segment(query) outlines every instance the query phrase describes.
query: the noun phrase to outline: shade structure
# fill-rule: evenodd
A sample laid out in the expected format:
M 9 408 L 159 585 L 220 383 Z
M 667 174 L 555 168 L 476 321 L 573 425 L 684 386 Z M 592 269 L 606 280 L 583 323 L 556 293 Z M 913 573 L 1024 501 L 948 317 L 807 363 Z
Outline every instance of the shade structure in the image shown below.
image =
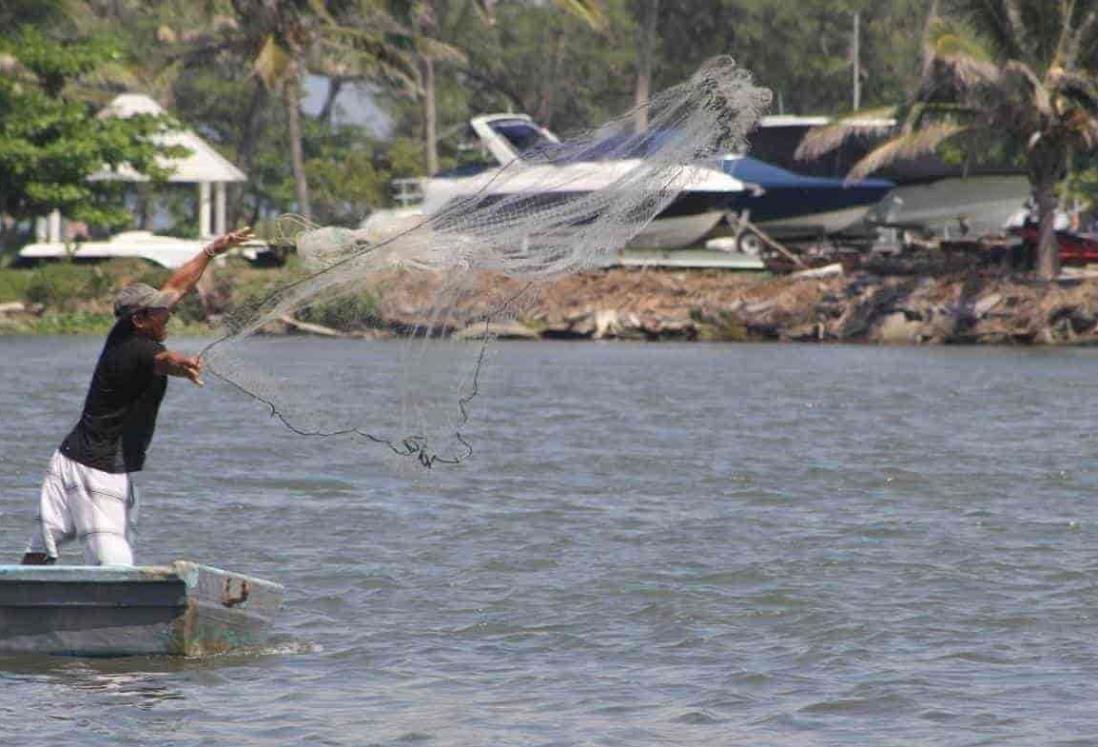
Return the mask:
M 195 132 L 188 129 L 177 129 L 156 135 L 153 140 L 164 146 L 181 146 L 187 150 L 187 154 L 179 157 L 159 157 L 157 163 L 171 172 L 166 181 L 176 183 L 193 183 L 198 185 L 199 236 L 204 237 L 225 232 L 225 183 L 248 180 L 242 172 Z M 128 93 L 119 95 L 99 113 L 99 117 L 119 117 L 126 118 L 138 115 L 162 116 L 166 112 L 154 99 L 142 94 Z M 137 182 L 148 181 L 149 177 L 137 171 L 126 163 L 115 169 L 104 169 L 92 175 L 91 180 L 121 180 Z

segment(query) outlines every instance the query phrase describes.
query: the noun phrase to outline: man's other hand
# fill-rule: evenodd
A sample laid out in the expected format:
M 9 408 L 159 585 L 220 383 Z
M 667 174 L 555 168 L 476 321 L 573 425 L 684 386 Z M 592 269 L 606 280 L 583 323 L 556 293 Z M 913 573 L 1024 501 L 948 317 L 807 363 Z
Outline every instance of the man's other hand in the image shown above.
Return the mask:
M 155 366 L 157 374 L 186 378 L 198 386 L 204 386 L 201 376 L 203 368 L 203 363 L 200 357 L 192 357 L 169 351 L 164 351 L 155 356 Z

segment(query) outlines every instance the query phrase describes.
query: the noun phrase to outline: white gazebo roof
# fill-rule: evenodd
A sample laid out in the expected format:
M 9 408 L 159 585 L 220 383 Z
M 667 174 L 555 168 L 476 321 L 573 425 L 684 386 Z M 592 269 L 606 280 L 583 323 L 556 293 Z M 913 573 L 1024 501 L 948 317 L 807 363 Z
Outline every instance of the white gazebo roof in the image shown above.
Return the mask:
M 219 153 L 208 143 L 191 130 L 181 129 L 154 136 L 157 143 L 165 145 L 179 145 L 188 149 L 189 155 L 177 158 L 159 158 L 157 162 L 173 171 L 168 178 L 168 182 L 193 183 L 242 182 L 247 180 L 246 175 Z M 165 110 L 155 101 L 144 94 L 120 94 L 99 113 L 99 117 L 119 117 L 126 118 L 140 114 L 163 115 Z M 130 181 L 146 181 L 147 177 L 139 173 L 127 164 L 114 171 L 104 170 L 93 175 L 91 179 L 120 179 Z

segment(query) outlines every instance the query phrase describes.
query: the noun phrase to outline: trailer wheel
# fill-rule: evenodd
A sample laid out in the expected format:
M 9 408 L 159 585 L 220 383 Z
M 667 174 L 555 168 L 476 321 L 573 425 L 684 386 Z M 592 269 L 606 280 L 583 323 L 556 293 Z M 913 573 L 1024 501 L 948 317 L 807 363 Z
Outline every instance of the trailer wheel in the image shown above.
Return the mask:
M 736 243 L 736 247 L 739 252 L 749 256 L 762 258 L 766 249 L 765 243 L 757 233 L 749 230 L 744 230 L 738 237 Z

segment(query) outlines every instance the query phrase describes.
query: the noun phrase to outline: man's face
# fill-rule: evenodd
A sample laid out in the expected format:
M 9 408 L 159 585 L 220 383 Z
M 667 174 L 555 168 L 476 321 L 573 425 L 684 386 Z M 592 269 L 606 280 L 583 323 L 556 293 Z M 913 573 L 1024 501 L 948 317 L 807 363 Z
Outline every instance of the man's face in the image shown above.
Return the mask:
M 171 311 L 164 308 L 153 308 L 140 310 L 134 314 L 133 321 L 134 327 L 138 334 L 158 342 L 163 341 L 167 336 L 167 324 Z

